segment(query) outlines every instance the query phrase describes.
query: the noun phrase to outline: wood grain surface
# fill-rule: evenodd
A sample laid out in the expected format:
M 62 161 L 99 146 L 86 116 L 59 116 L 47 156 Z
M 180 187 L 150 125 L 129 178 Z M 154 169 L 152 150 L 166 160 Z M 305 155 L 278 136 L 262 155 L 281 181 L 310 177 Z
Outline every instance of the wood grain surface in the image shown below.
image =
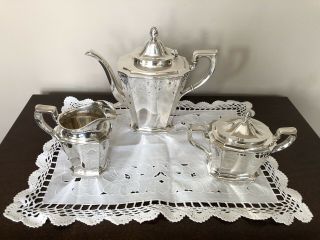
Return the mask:
M 298 130 L 298 137 L 295 143 L 289 148 L 273 155 L 278 161 L 280 170 L 284 172 L 289 179 L 289 186 L 302 194 L 303 200 L 309 207 L 314 216 L 313 220 L 309 223 L 303 223 L 297 220 L 290 226 L 276 223 L 272 220 L 256 221 L 242 218 L 233 223 L 229 223 L 214 217 L 203 223 L 196 223 L 186 218 L 176 223 L 171 223 L 162 216 L 154 220 L 140 224 L 136 222 L 118 226 L 106 221 L 94 226 L 90 226 L 77 222 L 65 227 L 56 227 L 48 221 L 44 226 L 34 229 L 28 227 L 20 223 L 15 223 L 0 215 L 0 239 L 123 239 L 238 239 L 284 239 L 320 239 L 320 152 L 320 139 L 290 101 L 286 97 L 266 96 L 194 96 L 185 98 L 194 102 L 221 100 L 230 99 L 240 101 L 250 101 L 256 113 L 255 118 L 265 123 L 274 132 L 279 127 L 295 126 Z M 114 101 L 113 97 L 98 93 L 52 93 L 45 95 L 33 95 L 15 122 L 0 146 L 0 159 L 1 167 L 0 182 L 1 186 L 0 203 L 0 210 L 3 212 L 7 205 L 13 201 L 13 197 L 19 192 L 27 188 L 27 180 L 30 174 L 36 169 L 35 160 L 42 151 L 42 145 L 51 138 L 37 126 L 33 119 L 34 105 L 43 104 L 55 105 L 60 109 L 66 96 L 71 95 L 80 99 L 89 98 L 94 100 L 103 99 Z

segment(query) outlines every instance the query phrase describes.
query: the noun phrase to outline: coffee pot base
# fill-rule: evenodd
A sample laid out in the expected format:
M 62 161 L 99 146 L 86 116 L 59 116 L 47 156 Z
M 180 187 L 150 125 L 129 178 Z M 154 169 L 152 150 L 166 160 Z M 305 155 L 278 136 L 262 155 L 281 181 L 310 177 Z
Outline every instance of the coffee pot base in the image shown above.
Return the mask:
M 168 127 L 160 128 L 144 127 L 139 127 L 135 125 L 131 125 L 130 127 L 132 128 L 134 132 L 151 133 L 167 133 L 171 131 L 173 127 L 172 125 L 166 126 Z
M 84 169 L 80 167 L 71 167 L 70 169 L 72 172 L 73 176 L 78 177 L 96 177 L 100 175 L 106 170 L 105 168 L 93 169 Z

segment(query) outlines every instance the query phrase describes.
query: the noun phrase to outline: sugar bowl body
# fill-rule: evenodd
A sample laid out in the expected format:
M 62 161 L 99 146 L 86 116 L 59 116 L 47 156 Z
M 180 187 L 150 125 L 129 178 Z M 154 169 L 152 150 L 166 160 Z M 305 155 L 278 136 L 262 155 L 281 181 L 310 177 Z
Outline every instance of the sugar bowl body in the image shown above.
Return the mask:
M 194 51 L 193 55 L 192 64 L 189 64 L 185 57 L 178 55 L 177 51 L 164 46 L 158 37 L 158 31 L 154 26 L 150 31 L 151 36 L 145 47 L 136 49 L 131 53 L 120 58 L 118 62 L 118 72 L 119 78 L 115 77 L 113 72 L 106 60 L 93 51 L 90 51 L 85 54 L 93 57 L 99 61 L 105 71 L 111 87 L 112 93 L 118 101 L 129 108 L 131 116 L 131 127 L 137 130 L 153 132 L 162 131 L 166 131 L 171 124 L 171 114 L 175 111 L 177 104 L 181 97 L 199 87 L 207 81 L 214 72 L 216 60 L 216 50 L 202 50 Z M 198 60 L 203 57 L 210 61 L 208 72 L 194 84 L 188 83 L 189 73 L 197 67 Z
M 36 105 L 34 115 L 35 121 L 42 129 L 60 142 L 71 163 L 71 169 L 76 176 L 97 176 L 107 168 L 107 156 L 110 136 L 112 128 L 111 120 L 115 118 L 116 112 L 112 104 L 105 101 L 98 101 L 64 112 L 59 115 L 56 106 L 40 105 Z M 54 129 L 44 120 L 44 114 L 50 114 L 57 125 Z
M 250 113 L 243 117 L 231 118 L 222 118 L 208 125 L 192 125 L 189 127 L 188 136 L 190 143 L 204 151 L 208 157 L 208 172 L 219 179 L 241 181 L 254 181 L 259 174 L 259 170 L 261 166 L 267 159 L 270 154 L 285 149 L 295 141 L 297 133 L 296 128 L 292 127 L 279 128 L 274 135 L 266 125 L 255 119 L 251 118 Z M 203 131 L 205 136 L 209 143 L 210 149 L 197 142 L 191 134 L 195 131 Z M 281 141 L 283 135 L 287 137 Z

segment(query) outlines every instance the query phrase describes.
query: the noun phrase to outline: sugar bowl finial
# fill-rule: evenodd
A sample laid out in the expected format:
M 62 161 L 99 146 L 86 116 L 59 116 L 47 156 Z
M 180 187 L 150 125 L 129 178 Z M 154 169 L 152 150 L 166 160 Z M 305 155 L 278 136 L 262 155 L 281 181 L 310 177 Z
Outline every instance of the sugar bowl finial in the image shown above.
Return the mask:
M 243 122 L 245 123 L 252 117 L 252 113 L 249 111 L 247 112 L 246 112 L 243 118 Z

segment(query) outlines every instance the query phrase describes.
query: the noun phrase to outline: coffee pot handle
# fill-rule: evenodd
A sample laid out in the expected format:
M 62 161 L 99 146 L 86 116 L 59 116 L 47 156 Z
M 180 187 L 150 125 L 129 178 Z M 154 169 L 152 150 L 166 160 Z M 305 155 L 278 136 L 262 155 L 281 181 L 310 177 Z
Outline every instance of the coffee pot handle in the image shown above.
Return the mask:
M 58 112 L 56 106 L 44 105 L 39 104 L 35 106 L 34 118 L 38 126 L 44 130 L 47 133 L 53 137 L 55 136 L 53 128 L 44 120 L 43 114 L 50 114 L 54 121 L 57 122 L 58 116 Z
M 188 129 L 188 140 L 191 144 L 192 145 L 203 151 L 204 151 L 208 158 L 209 159 L 211 157 L 212 153 L 205 147 L 199 143 L 194 140 L 193 135 L 192 133 L 198 131 L 203 132 L 204 136 L 205 135 L 208 133 L 209 125 L 191 124 Z
M 208 59 L 209 59 L 210 63 L 209 69 L 206 75 L 194 84 L 192 84 L 184 88 L 186 89 L 182 90 L 181 95 L 182 96 L 196 89 L 201 86 L 210 78 L 213 73 L 215 69 L 216 63 L 216 58 L 217 50 L 197 50 L 193 52 L 191 70 L 194 70 L 196 67 L 200 58 L 204 57 Z
M 293 127 L 284 127 L 286 128 L 281 128 L 277 129 L 275 136 L 276 141 L 280 140 L 281 136 L 283 135 L 287 135 L 287 138 L 283 140 L 283 141 L 279 143 L 273 148 L 272 153 L 280 151 L 288 147 L 296 140 L 297 134 L 297 129 Z

